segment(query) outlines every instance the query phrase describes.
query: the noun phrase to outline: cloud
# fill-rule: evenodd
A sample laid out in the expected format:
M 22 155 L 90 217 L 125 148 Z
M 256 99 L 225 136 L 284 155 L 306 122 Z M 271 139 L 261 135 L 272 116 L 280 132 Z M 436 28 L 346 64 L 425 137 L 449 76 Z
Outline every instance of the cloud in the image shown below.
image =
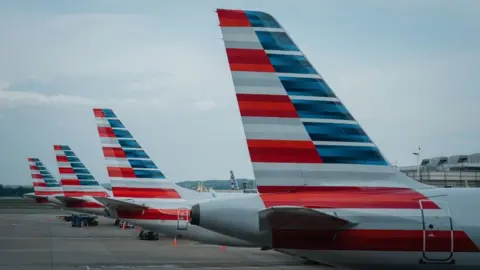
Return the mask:
M 170 36 L 176 29 L 169 27 L 156 27 L 163 21 L 154 16 L 123 14 L 83 13 L 79 14 L 56 14 L 48 16 L 41 14 L 33 14 L 24 20 L 11 16 L 0 17 L 0 35 L 11 42 L 0 44 L 0 59 L 10 65 L 0 65 L 0 79 L 11 83 L 10 87 L 0 93 L 0 103 L 5 107 L 57 105 L 55 106 L 137 106 L 159 109 L 210 110 L 230 92 L 223 93 L 217 90 L 231 85 L 231 81 L 224 57 L 224 49 L 220 39 L 212 45 L 212 40 L 218 39 L 219 33 L 205 30 L 206 34 L 190 35 L 175 35 L 175 39 L 165 40 L 164 36 Z M 212 101 L 206 101 L 204 96 L 212 97 Z
M 85 97 L 69 95 L 59 94 L 52 95 L 48 95 L 36 92 L 26 91 L 22 91 L 10 90 L 9 84 L 5 82 L 0 84 L 0 104 L 6 107 L 29 106 L 57 105 L 72 105 L 95 106 L 96 101 Z
M 216 107 L 215 101 L 211 100 L 204 100 L 196 101 L 182 100 L 177 97 L 146 95 L 139 97 L 120 97 L 105 99 L 95 99 L 76 95 L 56 94 L 48 94 L 30 91 L 22 91 L 10 89 L 9 83 L 4 82 L 0 84 L 0 107 L 4 108 L 42 106 L 78 106 L 101 107 L 125 107 L 130 108 L 134 107 L 138 109 L 146 108 L 151 109 L 181 109 L 192 108 L 196 110 L 210 110 Z M 153 89 L 148 90 L 144 89 L 146 91 L 152 91 Z
M 61 94 L 48 96 L 40 93 L 32 92 L 10 91 L 0 91 L 0 102 L 6 102 L 10 104 L 35 105 L 88 105 L 92 106 L 95 105 L 95 101 L 90 99 L 78 96 L 63 95 Z
M 204 100 L 202 101 L 198 101 L 194 102 L 194 108 L 201 110 L 210 110 L 216 107 L 216 103 L 212 100 Z
M 120 74 L 157 74 L 153 79 L 150 75 L 150 81 L 140 78 L 141 82 L 132 82 L 131 89 L 152 89 L 162 81 L 161 76 L 173 76 L 170 74 L 183 74 L 190 79 L 178 78 L 176 83 L 192 86 L 197 84 L 205 76 L 198 71 L 209 59 L 208 52 L 212 51 L 210 44 L 197 43 L 193 47 L 191 38 L 187 35 L 180 35 L 174 39 L 166 40 L 162 36 L 169 36 L 174 29 L 170 27 L 156 27 L 163 22 L 152 16 L 120 14 L 106 14 L 85 13 L 81 14 L 67 14 L 48 16 L 38 15 L 20 19 L 12 16 L 0 17 L 0 36 L 9 42 L 0 43 L 0 57 L 3 63 L 12 63 L 7 65 L 0 65 L 0 79 L 13 82 L 25 80 L 25 77 L 38 81 L 47 82 L 60 75 L 82 77 L 92 76 L 105 77 L 116 76 Z

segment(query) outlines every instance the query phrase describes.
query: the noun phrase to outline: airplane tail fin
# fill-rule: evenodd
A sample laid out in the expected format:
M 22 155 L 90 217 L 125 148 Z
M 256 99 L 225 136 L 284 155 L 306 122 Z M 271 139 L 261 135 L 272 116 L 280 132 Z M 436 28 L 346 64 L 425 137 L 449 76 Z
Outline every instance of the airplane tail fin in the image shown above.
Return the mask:
M 68 145 L 54 145 L 54 151 L 55 151 L 58 168 L 61 180 L 61 184 L 63 187 L 65 196 L 70 197 L 93 196 L 108 196 L 107 192 L 93 176 L 74 152 Z
M 256 11 L 232 10 L 219 9 L 217 11 L 245 134 L 258 188 L 261 193 L 306 190 L 323 186 L 388 187 L 426 187 L 420 183 L 410 179 L 393 168 L 367 134 L 289 36 L 282 26 L 269 14 Z
M 233 190 L 237 190 L 239 188 L 237 184 L 235 176 L 232 170 L 230 170 L 230 179 L 231 189 Z
M 51 174 L 41 161 L 37 158 L 28 158 L 29 166 L 31 172 L 31 176 L 33 181 L 34 195 L 38 196 L 63 195 L 63 190 L 61 186 L 55 178 Z
M 151 198 L 174 199 L 182 198 L 175 188 L 173 182 L 167 181 L 164 175 L 144 150 L 111 109 L 101 108 L 97 108 L 93 110 L 102 147 L 103 152 L 107 165 L 107 170 L 111 183 L 114 196 L 120 198 Z

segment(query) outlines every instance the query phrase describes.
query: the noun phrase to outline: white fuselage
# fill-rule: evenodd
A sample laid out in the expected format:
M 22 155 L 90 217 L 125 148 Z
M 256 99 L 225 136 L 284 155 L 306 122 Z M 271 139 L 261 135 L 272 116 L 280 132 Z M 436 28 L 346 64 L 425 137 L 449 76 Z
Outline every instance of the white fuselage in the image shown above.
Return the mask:
M 204 201 L 211 200 L 210 194 L 206 193 L 196 199 L 198 200 L 189 201 L 181 199 L 130 199 L 127 201 L 137 204 L 149 206 L 149 210 L 132 215 L 131 213 L 123 214 L 114 209 L 109 209 L 110 217 L 114 218 L 118 218 L 143 228 L 149 230 L 164 234 L 170 237 L 180 237 L 208 244 L 245 247 L 253 247 L 254 245 L 246 241 L 229 236 L 217 233 L 200 227 L 189 224 L 189 215 L 192 204 Z M 218 197 L 235 197 L 242 196 L 243 194 L 222 194 Z
M 266 246 L 285 253 L 336 266 L 362 270 L 373 269 L 480 269 L 480 216 L 474 204 L 480 203 L 480 189 L 450 189 L 436 188 L 418 191 L 439 205 L 441 209 L 424 209 L 420 207 L 413 209 L 342 209 L 338 208 L 322 209 L 324 213 L 333 214 L 341 218 L 358 223 L 353 229 L 337 232 L 327 232 L 320 230 L 304 231 L 260 231 L 258 213 L 266 208 L 261 196 L 255 194 L 242 198 L 205 202 L 193 207 L 193 211 L 198 211 L 199 215 L 198 226 L 247 241 L 257 246 Z

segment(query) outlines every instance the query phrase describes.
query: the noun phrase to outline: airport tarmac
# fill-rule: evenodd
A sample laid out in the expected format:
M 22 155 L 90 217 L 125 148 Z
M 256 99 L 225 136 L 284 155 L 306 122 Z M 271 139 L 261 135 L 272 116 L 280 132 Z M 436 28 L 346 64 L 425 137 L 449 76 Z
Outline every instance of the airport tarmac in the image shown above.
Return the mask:
M 66 214 L 60 210 L 48 209 L 0 209 L 0 270 L 11 270 L 15 269 L 32 270 L 76 270 L 80 269 L 95 270 L 122 269 L 142 270 L 169 269 L 265 269 L 286 270 L 309 269 L 334 269 L 329 267 L 307 264 L 305 261 L 272 251 L 261 251 L 257 249 L 227 247 L 224 251 L 220 246 L 206 245 L 182 239 L 177 239 L 177 246 L 174 245 L 173 239 L 161 236 L 159 241 L 142 241 L 137 239 L 138 229 L 123 229 L 113 226 L 113 220 L 99 217 L 100 226 L 85 228 L 73 228 L 70 223 L 56 218 L 56 216 Z

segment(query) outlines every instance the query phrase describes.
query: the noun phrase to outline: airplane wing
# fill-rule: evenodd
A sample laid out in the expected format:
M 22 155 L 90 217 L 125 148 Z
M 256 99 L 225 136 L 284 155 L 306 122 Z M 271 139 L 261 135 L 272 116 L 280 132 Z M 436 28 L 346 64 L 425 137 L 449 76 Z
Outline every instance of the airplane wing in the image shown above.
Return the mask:
M 357 225 L 357 223 L 315 210 L 308 208 L 293 206 L 291 207 L 285 206 L 273 207 L 260 211 L 259 214 L 260 230 L 264 231 L 276 229 L 287 229 L 308 230 L 313 229 L 335 230 L 342 230 L 349 229 Z
M 149 207 L 144 205 L 126 201 L 124 200 L 120 200 L 111 198 L 101 197 L 93 197 L 107 207 L 111 209 L 114 209 L 126 211 L 136 211 L 148 209 Z

